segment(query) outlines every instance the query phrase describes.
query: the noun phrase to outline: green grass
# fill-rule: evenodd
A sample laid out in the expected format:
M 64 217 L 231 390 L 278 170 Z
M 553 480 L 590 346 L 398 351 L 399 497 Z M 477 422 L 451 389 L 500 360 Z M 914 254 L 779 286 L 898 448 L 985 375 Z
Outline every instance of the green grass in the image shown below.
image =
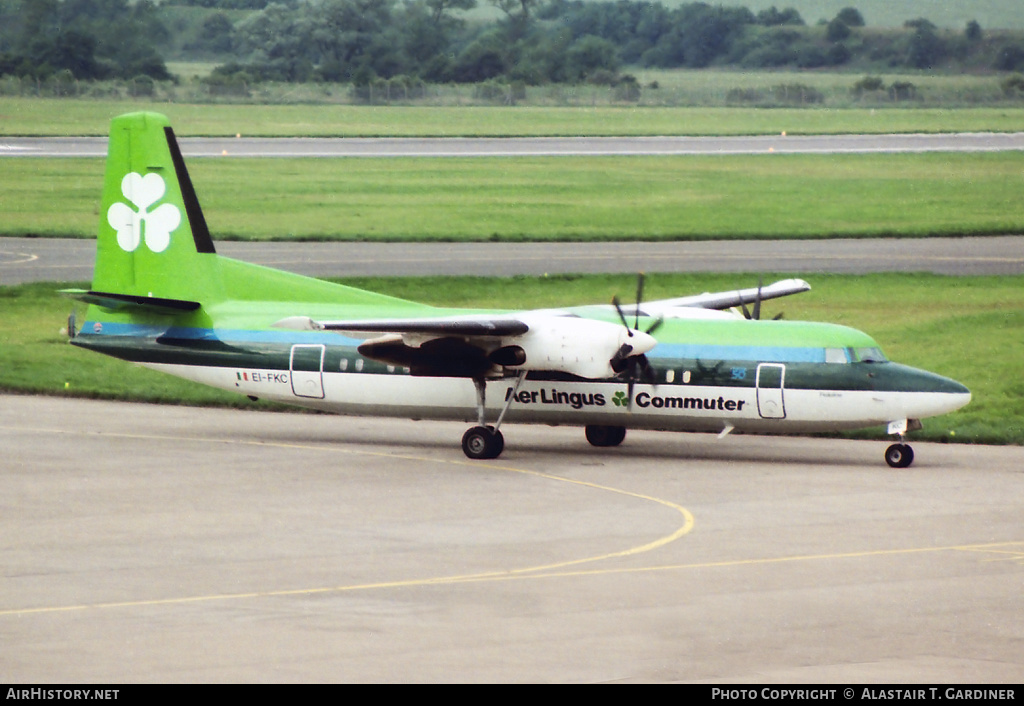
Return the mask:
M 966 384 L 975 396 L 971 404 L 956 413 L 925 421 L 925 429 L 913 437 L 944 441 L 1024 444 L 1024 382 L 1021 378 L 1020 354 L 1024 347 L 1024 309 L 1020 305 L 1024 276 L 990 277 L 946 277 L 926 274 L 861 276 L 817 275 L 811 278 L 813 291 L 765 305 L 768 316 L 784 309 L 787 318 L 829 321 L 849 325 L 871 334 L 894 360 L 947 375 Z M 252 406 L 243 398 L 177 379 L 70 346 L 62 330 L 72 304 L 54 291 L 69 284 L 47 283 L 0 288 L 0 391 L 203 405 Z M 491 278 L 465 277 L 346 279 L 344 283 L 428 303 L 503 308 L 525 308 L 607 302 L 615 292 L 626 297 L 635 289 L 635 275 Z M 648 277 L 645 296 L 651 299 L 735 288 L 756 280 L 756 275 L 661 274 Z
M 1024 153 L 1009 152 L 852 155 L 797 155 L 630 157 L 334 159 L 193 159 L 189 167 L 211 228 L 218 239 L 473 240 L 581 240 L 829 237 L 967 235 L 1022 232 L 1024 220 L 1018 196 L 1024 192 Z M 101 159 L 6 158 L 0 175 L 1 232 L 6 235 L 92 236 L 97 228 L 103 168 Z
M 153 110 L 167 114 L 179 136 L 472 136 L 663 135 L 808 134 L 1011 131 L 1024 129 L 1020 106 L 954 109 L 922 108 L 789 109 L 604 106 L 588 107 L 588 94 L 583 96 L 584 105 L 571 106 L 457 107 L 319 105 L 222 105 L 133 100 L 83 100 L 3 97 L 0 101 L 0 135 L 29 135 L 48 136 L 107 135 L 112 117 L 137 110 Z M 701 95 L 735 83 L 742 87 L 818 81 L 817 74 L 681 72 L 667 85 L 671 91 L 692 83 Z M 861 76 L 848 74 L 844 79 L 834 79 L 835 74 L 820 74 L 852 86 Z M 649 79 L 670 80 L 665 72 L 649 72 Z M 988 85 L 997 79 L 988 77 L 976 79 Z
M 228 405 L 243 406 L 248 400 L 200 386 L 183 385 L 182 381 L 104 356 L 83 355 L 67 343 L 66 324 L 73 302 L 55 293 L 57 289 L 83 284 L 37 283 L 15 287 L 0 287 L 0 391 L 40 394 L 61 394 L 98 398 L 198 405 Z

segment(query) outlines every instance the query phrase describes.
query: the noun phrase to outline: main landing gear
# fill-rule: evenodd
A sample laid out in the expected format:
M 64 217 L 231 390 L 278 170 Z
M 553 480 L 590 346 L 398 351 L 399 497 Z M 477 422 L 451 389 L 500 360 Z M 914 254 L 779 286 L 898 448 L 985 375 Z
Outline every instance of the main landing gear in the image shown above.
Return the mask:
M 526 376 L 526 371 L 522 371 L 517 378 L 514 388 L 507 397 L 505 404 L 497 420 L 493 426 L 487 425 L 485 421 L 486 387 L 486 380 L 482 378 L 474 378 L 473 382 L 476 389 L 478 425 L 471 428 L 464 433 L 462 440 L 462 446 L 464 453 L 468 458 L 476 460 L 488 460 L 497 458 L 502 452 L 504 448 L 504 439 L 499 428 L 522 382 Z
M 478 424 L 465 432 L 462 439 L 462 446 L 464 453 L 468 458 L 476 460 L 488 460 L 497 458 L 504 450 L 504 438 L 499 428 L 526 375 L 525 371 L 520 373 L 512 390 L 507 396 L 505 404 L 497 420 L 493 426 L 486 424 L 485 417 L 486 395 L 486 380 L 482 378 L 473 378 L 476 391 Z M 584 430 L 588 442 L 595 447 L 615 447 L 622 443 L 626 435 L 625 426 L 603 425 L 587 425 Z
M 467 457 L 476 460 L 484 460 L 497 458 L 504 449 L 504 441 L 503 436 L 499 430 L 491 426 L 475 426 L 466 431 L 462 439 L 463 451 Z
M 626 428 L 622 426 L 592 425 L 585 426 L 585 435 L 588 442 L 595 447 L 612 447 L 620 445 L 623 441 L 626 435 Z

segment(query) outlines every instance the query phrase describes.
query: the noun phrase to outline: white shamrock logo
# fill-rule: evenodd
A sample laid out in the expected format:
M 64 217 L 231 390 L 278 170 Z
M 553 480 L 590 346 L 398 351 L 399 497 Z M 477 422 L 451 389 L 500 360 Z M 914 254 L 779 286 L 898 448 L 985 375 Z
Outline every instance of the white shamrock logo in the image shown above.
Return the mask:
M 168 247 L 171 233 L 180 225 L 181 217 L 179 209 L 174 204 L 162 204 L 151 212 L 147 209 L 164 196 L 166 186 L 163 179 L 159 174 L 151 173 L 144 176 L 133 172 L 124 176 L 121 183 L 122 194 L 139 210 L 134 210 L 122 202 L 115 203 L 109 208 L 107 216 L 108 223 L 117 231 L 117 242 L 124 251 L 133 252 L 144 238 L 147 247 L 158 254 Z

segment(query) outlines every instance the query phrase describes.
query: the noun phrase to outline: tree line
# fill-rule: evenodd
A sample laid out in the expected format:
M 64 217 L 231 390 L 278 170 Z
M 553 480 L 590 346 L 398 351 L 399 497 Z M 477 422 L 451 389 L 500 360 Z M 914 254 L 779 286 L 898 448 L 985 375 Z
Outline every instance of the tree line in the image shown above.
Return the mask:
M 0 74 L 45 79 L 61 72 L 78 79 L 104 79 L 146 76 L 159 80 L 172 79 L 157 46 L 168 41 L 168 30 L 159 17 L 156 5 L 150 0 L 131 2 L 127 0 L 0 0 Z
M 212 0 L 164 0 L 208 9 L 186 50 L 222 59 L 210 82 L 321 81 L 367 86 L 380 79 L 433 83 L 476 83 L 494 80 L 527 85 L 589 82 L 615 84 L 629 79 L 620 73 L 624 66 L 705 68 L 709 66 L 819 68 L 869 63 L 893 68 L 928 69 L 953 65 L 1008 70 L 1024 69 L 1024 40 L 1019 33 L 1002 33 L 992 40 L 975 21 L 959 32 L 941 30 L 924 18 L 909 22 L 900 30 L 867 32 L 860 12 L 849 6 L 828 21 L 809 27 L 796 10 L 772 8 L 754 14 L 750 9 L 694 2 L 669 9 L 659 2 L 558 0 L 486 0 L 498 10 L 497 20 L 467 22 L 463 13 L 477 6 L 477 0 Z M 79 79 L 149 76 L 157 80 L 170 78 L 159 51 L 171 44 L 158 7 L 148 0 L 0 0 L 0 73 L 42 77 L 62 70 Z M 240 20 L 228 15 L 228 9 L 248 10 Z

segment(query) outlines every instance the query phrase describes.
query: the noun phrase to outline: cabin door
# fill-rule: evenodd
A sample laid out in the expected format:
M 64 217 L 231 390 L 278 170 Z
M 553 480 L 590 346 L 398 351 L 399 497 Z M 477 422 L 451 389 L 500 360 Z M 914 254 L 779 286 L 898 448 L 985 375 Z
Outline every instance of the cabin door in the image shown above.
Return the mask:
M 325 346 L 321 344 L 297 344 L 292 346 L 290 358 L 290 373 L 292 390 L 296 396 L 317 399 L 324 399 L 323 377 L 322 373 L 325 354 Z
M 767 419 L 782 419 L 786 417 L 784 401 L 784 390 L 785 364 L 763 363 L 758 365 L 756 376 L 757 402 L 760 416 Z

